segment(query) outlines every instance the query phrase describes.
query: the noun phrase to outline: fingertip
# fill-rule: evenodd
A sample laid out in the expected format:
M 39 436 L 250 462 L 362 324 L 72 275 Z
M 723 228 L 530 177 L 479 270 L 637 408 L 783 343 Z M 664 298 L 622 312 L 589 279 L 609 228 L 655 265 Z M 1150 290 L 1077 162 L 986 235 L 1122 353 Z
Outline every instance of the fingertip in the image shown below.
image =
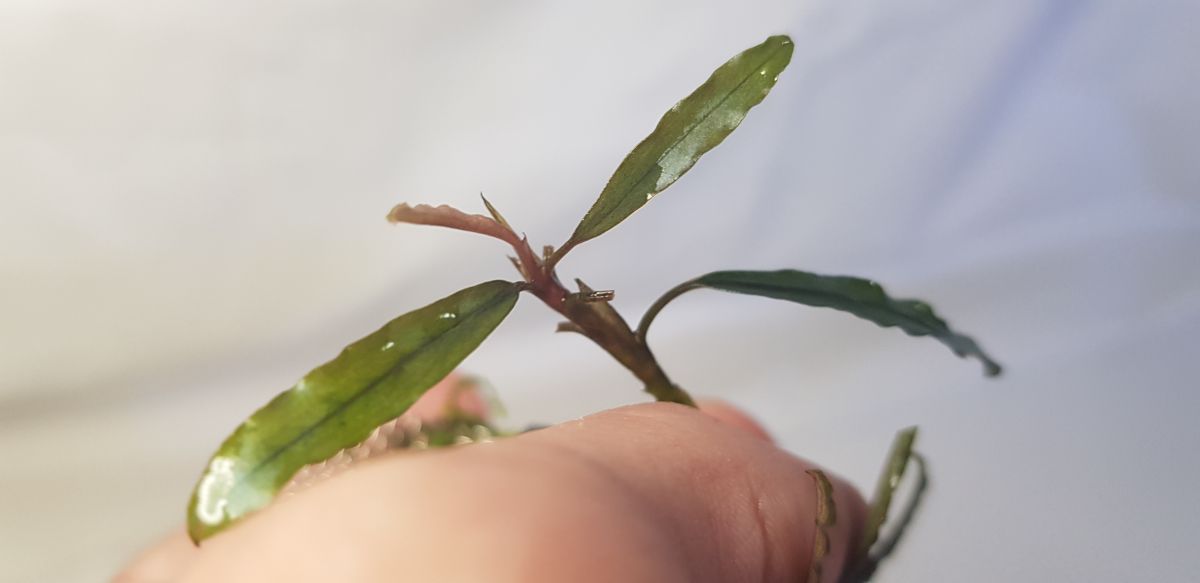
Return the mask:
M 699 409 L 707 415 L 729 426 L 735 427 L 767 443 L 774 443 L 774 440 L 762 425 L 755 420 L 747 413 L 724 401 L 716 399 L 701 399 L 698 403 Z

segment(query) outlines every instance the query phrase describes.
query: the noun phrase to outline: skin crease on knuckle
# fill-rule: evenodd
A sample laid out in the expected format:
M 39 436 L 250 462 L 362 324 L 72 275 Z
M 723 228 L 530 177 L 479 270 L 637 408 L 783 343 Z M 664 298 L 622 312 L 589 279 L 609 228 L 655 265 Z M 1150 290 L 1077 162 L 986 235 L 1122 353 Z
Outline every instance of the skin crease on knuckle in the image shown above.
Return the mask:
M 453 450 L 385 456 L 314 487 L 211 539 L 183 581 L 343 580 L 390 581 L 399 573 L 417 580 L 475 581 L 485 573 L 491 581 L 804 581 L 812 548 L 815 486 L 805 471 L 812 466 L 774 447 L 760 435 L 722 423 L 695 410 L 669 404 L 643 404 L 608 411 L 496 443 Z M 838 571 L 859 531 L 863 512 L 859 495 L 834 477 L 840 519 L 830 534 L 836 544 L 825 563 L 827 573 Z

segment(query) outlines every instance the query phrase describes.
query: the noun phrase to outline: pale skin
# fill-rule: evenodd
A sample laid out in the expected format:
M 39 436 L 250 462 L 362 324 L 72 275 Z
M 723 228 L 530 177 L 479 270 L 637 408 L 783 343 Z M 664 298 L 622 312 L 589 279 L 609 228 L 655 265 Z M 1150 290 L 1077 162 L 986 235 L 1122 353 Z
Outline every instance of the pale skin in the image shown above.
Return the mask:
M 804 582 L 809 574 L 816 528 L 817 486 L 806 470 L 817 467 L 774 446 L 765 431 L 747 415 L 721 402 L 702 402 L 699 411 L 679 404 L 657 403 L 623 407 L 493 443 L 423 452 L 400 452 L 373 459 L 276 504 L 194 548 L 181 531 L 142 554 L 114 580 L 121 583 L 182 582 L 343 581 L 380 582 L 397 580 L 455 582 Z M 823 582 L 839 581 L 850 550 L 857 548 L 866 510 L 862 497 L 845 482 L 830 474 L 838 522 L 827 528 L 832 548 L 823 563 Z

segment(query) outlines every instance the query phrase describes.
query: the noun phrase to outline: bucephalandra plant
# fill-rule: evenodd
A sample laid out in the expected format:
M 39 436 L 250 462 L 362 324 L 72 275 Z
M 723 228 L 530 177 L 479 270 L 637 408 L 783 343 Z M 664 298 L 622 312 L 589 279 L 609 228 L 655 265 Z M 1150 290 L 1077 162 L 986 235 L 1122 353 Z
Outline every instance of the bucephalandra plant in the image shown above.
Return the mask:
M 977 358 L 991 377 L 1001 369 L 973 340 L 952 330 L 924 302 L 890 298 L 876 282 L 852 277 L 819 275 L 801 271 L 717 271 L 691 279 L 663 294 L 633 328 L 610 304 L 612 291 L 595 291 L 576 278 L 576 291 L 570 291 L 558 278 L 556 266 L 574 248 L 612 229 L 683 175 L 705 153 L 720 143 L 769 92 L 790 60 L 794 46 L 787 36 L 774 36 L 730 59 L 697 89 L 669 110 L 651 133 L 627 155 L 567 241 L 555 249 L 546 245 L 539 254 L 485 198 L 486 215 L 468 214 L 451 207 L 399 204 L 387 215 L 391 222 L 441 226 L 495 237 L 512 247 L 520 281 L 489 281 L 459 291 L 433 303 L 400 316 L 346 348 L 334 359 L 316 368 L 248 418 L 217 450 L 195 488 L 188 511 L 188 532 L 197 544 L 268 504 L 300 469 L 323 461 L 367 438 L 376 428 L 404 413 L 423 393 L 444 378 L 504 320 L 523 292 L 535 296 L 563 318 L 557 330 L 581 333 L 605 350 L 642 382 L 645 390 L 657 400 L 694 405 L 689 393 L 671 381 L 654 357 L 646 336 L 655 317 L 672 300 L 687 291 L 704 288 L 767 297 L 844 311 L 886 327 L 896 327 L 913 336 L 933 336 L 960 356 Z M 891 500 L 910 459 L 918 461 L 917 496 L 924 486 L 924 465 L 912 450 L 915 428 L 900 431 L 874 495 L 862 548 L 855 551 L 851 578 L 864 581 L 894 545 L 915 506 L 915 497 L 888 538 L 879 536 Z M 829 552 L 825 528 L 837 521 L 828 480 L 820 471 L 813 470 L 818 496 L 813 576 L 819 577 L 822 558 Z M 452 444 L 457 432 L 478 431 L 480 420 L 427 428 L 427 445 Z

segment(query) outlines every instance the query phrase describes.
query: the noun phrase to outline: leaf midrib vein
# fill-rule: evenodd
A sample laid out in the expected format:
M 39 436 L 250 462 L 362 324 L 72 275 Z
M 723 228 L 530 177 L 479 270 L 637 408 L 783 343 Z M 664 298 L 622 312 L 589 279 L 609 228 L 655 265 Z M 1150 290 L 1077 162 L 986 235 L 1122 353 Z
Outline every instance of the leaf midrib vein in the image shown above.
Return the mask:
M 700 126 L 747 82 L 754 77 L 754 73 L 773 59 L 785 45 L 781 45 L 774 50 L 756 66 L 752 68 L 751 72 L 729 91 L 714 105 L 700 116 L 699 120 L 689 126 L 684 133 L 664 150 L 662 154 L 657 157 L 654 165 L 646 169 L 619 198 L 618 202 L 628 196 L 634 187 L 646 179 L 653 171 L 654 167 L 661 167 L 661 161 L 666 157 L 667 153 L 671 151 L 690 135 Z M 598 218 L 606 220 L 616 211 L 616 203 L 604 211 L 603 215 Z
M 390 374 L 404 363 L 410 362 L 414 357 L 422 353 L 432 344 L 436 342 L 474 316 L 492 307 L 505 297 L 501 295 L 469 313 L 467 318 L 458 319 L 442 333 L 419 345 L 406 356 L 399 360 L 385 372 L 351 397 L 341 403 L 334 409 L 303 430 L 295 437 L 279 447 L 269 456 L 257 464 L 243 475 L 238 485 L 245 486 L 253 476 L 276 460 L 297 443 L 306 438 L 332 418 L 338 415 L 369 393 L 375 390 Z

